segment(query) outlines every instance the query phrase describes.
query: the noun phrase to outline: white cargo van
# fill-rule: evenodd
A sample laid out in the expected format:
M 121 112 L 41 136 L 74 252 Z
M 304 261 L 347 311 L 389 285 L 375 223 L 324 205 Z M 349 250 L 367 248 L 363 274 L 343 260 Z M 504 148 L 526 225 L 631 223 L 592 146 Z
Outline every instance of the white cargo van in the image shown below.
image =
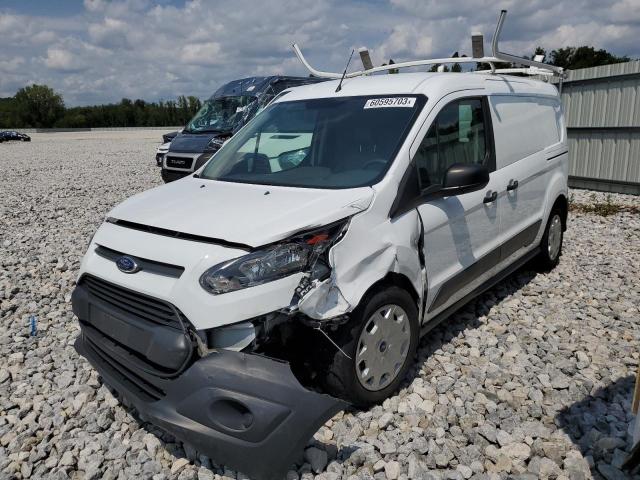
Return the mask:
M 215 458 L 253 476 L 277 476 L 289 466 L 293 456 L 318 427 L 347 402 L 362 406 L 382 401 L 399 387 L 415 355 L 420 337 L 464 303 L 531 259 L 545 270 L 558 264 L 567 217 L 567 141 L 558 91 L 551 83 L 495 73 L 405 73 L 393 75 L 362 75 L 300 87 L 280 97 L 229 140 L 197 174 L 137 195 L 114 208 L 92 239 L 82 265 L 72 304 L 83 331 L 75 346 L 99 370 L 105 381 L 132 402 L 146 417 Z

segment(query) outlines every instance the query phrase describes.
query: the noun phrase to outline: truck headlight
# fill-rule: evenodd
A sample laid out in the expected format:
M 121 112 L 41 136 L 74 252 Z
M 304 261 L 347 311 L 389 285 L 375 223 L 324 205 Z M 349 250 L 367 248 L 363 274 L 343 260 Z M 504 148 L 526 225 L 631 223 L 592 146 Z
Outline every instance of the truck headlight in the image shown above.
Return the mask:
M 340 239 L 346 230 L 349 218 L 322 228 L 307 232 L 278 243 L 262 248 L 244 256 L 215 265 L 204 272 L 199 281 L 203 289 L 212 294 L 222 294 L 267 283 L 300 272 L 311 270 L 320 256 L 327 251 L 330 246 Z

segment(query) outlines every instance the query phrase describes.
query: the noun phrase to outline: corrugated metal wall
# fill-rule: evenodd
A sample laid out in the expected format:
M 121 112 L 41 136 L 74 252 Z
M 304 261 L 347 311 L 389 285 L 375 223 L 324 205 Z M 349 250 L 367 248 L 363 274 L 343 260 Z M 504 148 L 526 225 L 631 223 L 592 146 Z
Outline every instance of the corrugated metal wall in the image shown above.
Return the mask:
M 562 99 L 567 123 L 570 157 L 570 185 L 580 187 L 609 191 L 640 194 L 640 61 L 630 62 L 571 71 L 563 84 Z

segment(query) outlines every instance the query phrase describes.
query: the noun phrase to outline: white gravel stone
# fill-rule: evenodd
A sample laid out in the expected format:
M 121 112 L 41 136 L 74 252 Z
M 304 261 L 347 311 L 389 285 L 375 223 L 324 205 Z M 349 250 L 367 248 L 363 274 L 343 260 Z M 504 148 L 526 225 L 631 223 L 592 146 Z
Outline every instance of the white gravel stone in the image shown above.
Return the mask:
M 384 468 L 387 479 L 391 480 L 395 480 L 399 477 L 401 469 L 399 462 L 395 461 L 390 461 L 385 464 Z
M 177 458 L 172 464 L 170 470 L 171 474 L 174 475 L 179 472 L 188 465 L 189 465 L 190 461 L 188 459 L 184 458 Z
M 471 478 L 474 472 L 473 472 L 472 468 L 464 465 L 458 465 L 456 468 L 457 471 L 461 473 L 464 478 L 467 479 Z

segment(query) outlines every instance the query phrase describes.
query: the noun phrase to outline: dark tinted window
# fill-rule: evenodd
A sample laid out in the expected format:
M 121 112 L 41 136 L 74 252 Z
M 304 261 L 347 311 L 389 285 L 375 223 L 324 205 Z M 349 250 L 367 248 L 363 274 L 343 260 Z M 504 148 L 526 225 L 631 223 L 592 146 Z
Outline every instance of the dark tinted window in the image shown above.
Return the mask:
M 430 186 L 442 184 L 444 175 L 447 169 L 455 163 L 472 164 L 486 164 L 488 157 L 487 152 L 484 116 L 482 103 L 481 99 L 463 99 L 451 103 L 444 107 L 422 141 L 416 154 L 415 159 L 420 181 L 420 187 L 424 189 Z

